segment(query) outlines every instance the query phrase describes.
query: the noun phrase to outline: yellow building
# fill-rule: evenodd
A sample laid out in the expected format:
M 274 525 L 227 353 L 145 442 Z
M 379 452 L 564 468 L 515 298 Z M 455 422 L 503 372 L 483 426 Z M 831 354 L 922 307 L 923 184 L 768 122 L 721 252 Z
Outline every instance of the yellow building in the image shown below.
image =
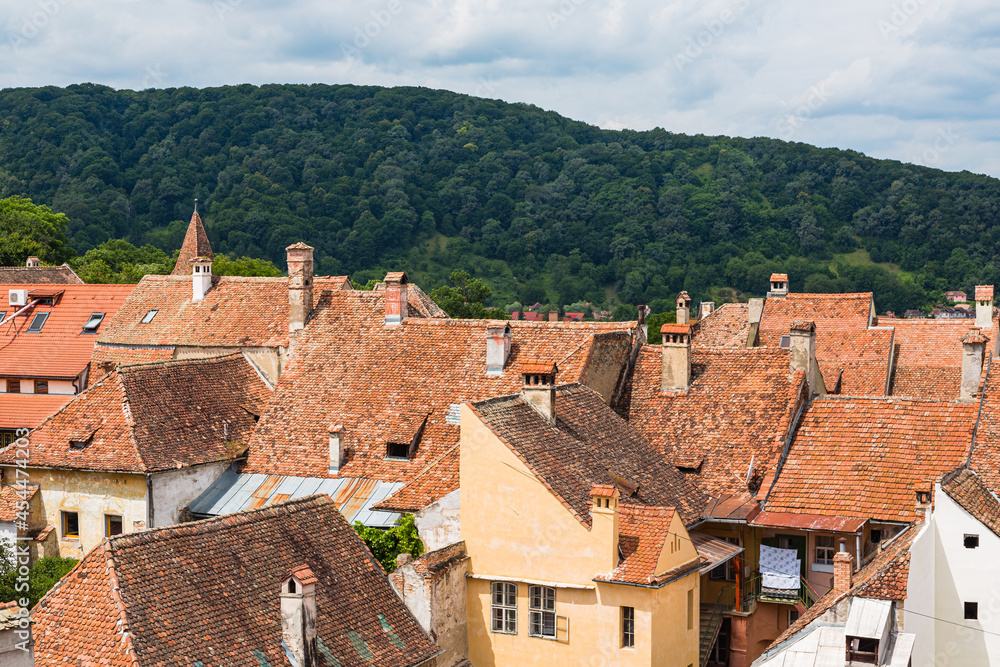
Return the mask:
M 740 550 L 703 535 L 724 558 L 711 561 L 700 555 L 684 525 L 697 511 L 701 495 L 591 390 L 581 385 L 554 386 L 555 366 L 551 364 L 526 369 L 523 393 L 463 405 L 461 439 L 461 532 L 470 560 L 467 596 L 469 660 L 478 667 L 494 665 L 699 665 L 699 575 Z

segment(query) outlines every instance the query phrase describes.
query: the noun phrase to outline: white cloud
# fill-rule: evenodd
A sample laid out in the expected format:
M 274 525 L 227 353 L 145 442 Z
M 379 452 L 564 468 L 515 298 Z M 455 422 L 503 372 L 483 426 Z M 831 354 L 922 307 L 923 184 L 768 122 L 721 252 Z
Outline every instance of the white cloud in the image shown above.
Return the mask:
M 874 156 L 1000 175 L 996 146 L 1000 132 L 1000 7 L 989 0 L 848 0 L 837 3 L 747 0 L 293 0 L 279 4 L 255 0 L 0 0 L 0 86 L 64 85 L 88 81 L 124 88 L 203 86 L 244 83 L 313 82 L 427 86 L 533 104 L 606 127 L 775 137 L 858 150 Z

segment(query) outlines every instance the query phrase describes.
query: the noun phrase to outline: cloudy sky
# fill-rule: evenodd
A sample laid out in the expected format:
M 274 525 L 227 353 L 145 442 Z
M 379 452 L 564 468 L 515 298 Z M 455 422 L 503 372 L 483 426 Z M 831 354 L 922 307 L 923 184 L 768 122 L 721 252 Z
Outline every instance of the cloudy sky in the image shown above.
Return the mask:
M 0 0 L 4 37 L 0 45 L 0 87 L 58 85 L 90 81 L 128 89 L 275 82 L 314 82 L 428 86 L 481 96 L 528 103 L 607 128 L 647 129 L 659 126 L 676 132 L 772 137 L 858 150 L 867 154 L 942 168 L 1000 175 L 1000 3 L 992 0 L 847 0 L 821 3 L 787 0 L 290 0 L 280 3 L 257 0 Z

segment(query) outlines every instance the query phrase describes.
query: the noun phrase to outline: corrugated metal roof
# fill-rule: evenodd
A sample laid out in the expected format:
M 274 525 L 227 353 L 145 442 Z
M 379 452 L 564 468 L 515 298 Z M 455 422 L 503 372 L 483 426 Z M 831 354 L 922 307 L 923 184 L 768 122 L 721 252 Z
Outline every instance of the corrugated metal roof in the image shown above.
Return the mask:
M 773 512 L 761 511 L 750 523 L 754 525 L 831 532 L 855 533 L 866 523 L 867 519 L 852 517 L 846 517 L 784 512 Z
M 257 474 L 241 474 L 230 468 L 208 489 L 189 505 L 190 512 L 201 517 L 209 517 L 249 510 L 315 494 L 326 494 L 332 498 L 341 512 L 349 522 L 359 521 L 369 527 L 387 528 L 393 526 L 401 514 L 373 510 L 372 505 L 384 499 L 403 486 L 401 483 L 390 483 L 374 480 L 351 478 L 328 479 Z
M 734 557 L 744 551 L 743 547 L 698 531 L 691 531 L 690 537 L 699 555 L 708 560 L 700 569 L 700 573 L 704 574 Z
M 883 643 L 887 638 L 885 634 L 888 627 L 888 620 L 892 605 L 892 601 L 877 599 L 856 597 L 852 599 L 845 632 L 847 637 L 855 637 L 876 639 Z

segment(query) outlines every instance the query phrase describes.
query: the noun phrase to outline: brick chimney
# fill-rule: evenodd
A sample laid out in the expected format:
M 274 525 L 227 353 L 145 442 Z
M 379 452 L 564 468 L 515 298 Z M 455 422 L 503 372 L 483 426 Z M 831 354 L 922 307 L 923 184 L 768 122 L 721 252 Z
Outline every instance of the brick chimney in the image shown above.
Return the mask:
M 700 305 L 699 312 L 699 320 L 704 318 L 710 315 L 714 312 L 715 308 L 715 302 L 706 302 L 702 301 Z
M 292 570 L 281 585 L 280 602 L 280 611 L 282 631 L 282 642 L 299 667 L 316 667 L 318 663 L 315 590 L 318 580 L 308 566 L 302 565 Z
M 980 285 L 975 287 L 976 311 L 976 319 L 975 326 L 981 329 L 988 330 L 993 328 L 993 311 L 994 289 L 994 285 Z
M 329 429 L 329 474 L 338 474 L 343 464 L 344 454 L 344 445 L 343 441 L 344 427 L 341 425 L 332 425 Z
M 203 300 L 205 296 L 212 286 L 212 258 L 208 257 L 200 256 L 191 260 L 192 274 L 192 302 L 199 302 Z
M 686 390 L 690 384 L 691 374 L 691 349 L 690 326 L 681 324 L 668 324 L 661 326 L 662 341 L 661 346 L 662 363 L 661 386 L 662 391 L 669 391 Z
M 620 494 L 616 486 L 610 485 L 593 485 L 590 492 L 590 496 L 592 501 L 591 512 L 592 523 L 591 532 L 595 539 L 597 552 L 597 561 L 596 568 L 597 572 L 610 572 L 617 568 L 619 561 L 618 554 L 619 548 L 619 521 L 618 506 Z
M 676 324 L 689 325 L 690 323 L 690 311 L 691 299 L 686 291 L 681 291 L 676 298 Z
M 535 408 L 550 425 L 555 426 L 556 422 L 555 403 L 555 379 L 558 369 L 555 363 L 537 362 L 529 362 L 522 364 L 521 370 L 523 379 L 522 396 L 531 406 Z
M 288 326 L 291 334 L 304 328 L 305 324 L 313 309 L 314 249 L 301 241 L 286 248 L 287 266 L 288 271 L 289 311 Z
M 40 267 L 41 263 L 39 258 L 35 256 L 29 256 L 26 261 L 26 267 L 31 268 Z
M 963 349 L 961 375 L 960 400 L 971 401 L 978 391 L 983 367 L 985 349 L 988 339 L 979 328 L 972 328 L 962 340 Z
M 790 328 L 790 373 L 793 374 L 798 371 L 804 371 L 806 375 L 806 381 L 811 395 L 818 393 L 819 380 L 818 375 L 819 371 L 815 351 L 815 324 L 810 321 L 795 321 Z
M 850 590 L 852 586 L 853 572 L 853 556 L 846 551 L 846 538 L 840 538 L 839 543 L 839 550 L 834 557 L 834 565 L 833 590 L 838 594 L 843 594 Z
M 490 321 L 487 327 L 486 356 L 486 374 L 490 376 L 497 376 L 502 375 L 511 351 L 512 339 L 510 324 L 503 321 Z
M 770 278 L 770 286 L 771 288 L 768 296 L 772 298 L 783 298 L 787 296 L 789 283 L 787 274 L 773 273 Z
M 403 318 L 407 317 L 408 313 L 407 287 L 408 279 L 404 272 L 392 272 L 387 274 L 384 280 L 385 286 L 385 326 L 393 326 L 401 324 Z

